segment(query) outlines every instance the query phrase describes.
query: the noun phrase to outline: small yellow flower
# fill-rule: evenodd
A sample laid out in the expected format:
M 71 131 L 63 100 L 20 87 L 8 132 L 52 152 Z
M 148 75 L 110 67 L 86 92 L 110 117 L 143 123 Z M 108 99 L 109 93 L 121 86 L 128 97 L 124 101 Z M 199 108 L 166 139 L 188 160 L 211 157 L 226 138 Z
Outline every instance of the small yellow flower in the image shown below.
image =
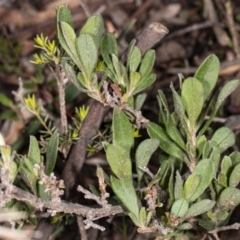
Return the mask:
M 31 63 L 36 64 L 44 64 L 48 63 L 48 60 L 46 59 L 45 58 L 42 54 L 39 55 L 37 54 L 32 55 L 34 56 L 34 60 L 36 61 L 30 61 Z
M 104 61 L 98 61 L 96 68 L 96 71 L 103 72 L 105 69 Z
M 134 138 L 140 138 L 141 136 L 139 133 L 139 129 L 133 128 L 133 134 Z
M 88 145 L 87 150 L 89 152 L 94 153 L 98 150 L 96 148 L 90 145 Z
M 78 130 L 76 129 L 74 129 L 73 133 L 72 131 L 72 136 L 70 136 L 74 139 L 78 137 Z
M 89 107 L 85 107 L 85 105 L 84 105 L 78 109 L 77 110 L 77 107 L 75 111 L 80 120 L 83 121 L 87 115 L 89 110 Z
M 34 41 L 39 45 L 34 47 L 36 47 L 45 48 L 46 46 L 46 44 L 48 39 L 46 36 L 46 38 L 42 35 L 44 34 L 40 34 L 40 37 L 38 34 L 36 38 L 34 38 Z
M 40 106 L 37 105 L 35 95 L 33 94 L 31 95 L 33 96 L 29 95 L 25 98 L 24 99 L 25 103 L 31 112 L 38 113 L 40 112 Z
M 49 56 L 54 56 L 54 55 L 56 51 L 56 45 L 54 39 L 51 43 L 51 41 L 48 41 L 47 45 L 46 43 L 47 53 Z

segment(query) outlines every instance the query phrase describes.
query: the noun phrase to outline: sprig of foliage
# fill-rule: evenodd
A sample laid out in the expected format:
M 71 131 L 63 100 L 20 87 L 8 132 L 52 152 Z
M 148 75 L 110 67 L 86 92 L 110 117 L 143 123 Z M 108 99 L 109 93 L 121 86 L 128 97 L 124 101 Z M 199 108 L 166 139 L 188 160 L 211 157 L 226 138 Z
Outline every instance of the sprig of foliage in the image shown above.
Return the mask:
M 137 227 L 139 233 L 156 232 L 163 238 L 173 238 L 184 234 L 196 228 L 195 222 L 207 232 L 227 224 L 235 207 L 240 204 L 240 191 L 237 187 L 240 181 L 240 153 L 236 151 L 227 156 L 226 150 L 230 150 L 235 142 L 234 134 L 228 127 L 222 127 L 213 131 L 213 135 L 208 135 L 208 130 L 218 110 L 224 101 L 239 84 L 238 80 L 229 81 L 221 90 L 217 98 L 213 102 L 212 94 L 217 82 L 220 66 L 217 56 L 211 55 L 203 62 L 192 77 L 185 78 L 179 74 L 180 88 L 177 92 L 172 83 L 171 86 L 174 108 L 171 112 L 164 91 L 159 90 L 157 97 L 159 105 L 159 119 L 153 122 L 145 122 L 149 138 L 136 143 L 135 138 L 140 137 L 139 130 L 142 124 L 134 123 L 134 113 L 136 118 L 146 98 L 146 94 L 137 94 L 152 84 L 157 76 L 151 72 L 155 61 L 155 50 L 148 50 L 143 56 L 134 39 L 130 44 L 126 60 L 121 61 L 118 52 L 117 42 L 113 34 L 105 33 L 103 19 L 98 13 L 89 18 L 77 35 L 73 28 L 71 13 L 66 6 L 59 6 L 57 10 L 57 34 L 61 47 L 41 34 L 35 38 L 36 46 L 45 52 L 41 55 L 35 55 L 35 64 L 46 63 L 59 65 L 66 75 L 78 89 L 104 104 L 113 108 L 111 131 L 107 128 L 98 134 L 98 145 L 104 148 L 111 172 L 109 177 L 99 166 L 96 171 L 99 179 L 99 191 L 91 186 L 92 193 L 80 187 L 81 191 L 88 197 L 98 202 L 103 208 L 111 206 L 106 199 L 110 196 L 106 191 L 107 184 L 112 188 L 115 199 L 127 209 L 126 213 Z M 61 201 L 63 182 L 55 178 L 54 171 L 58 156 L 58 152 L 65 146 L 69 147 L 77 138 L 82 126 L 87 120 L 88 108 L 84 107 L 76 108 L 76 116 L 73 120 L 73 126 L 68 125 L 68 136 L 58 134 L 56 129 L 52 130 L 46 120 L 41 117 L 41 106 L 37 103 L 35 95 L 28 95 L 24 100 L 25 107 L 36 116 L 48 132 L 41 142 L 31 135 L 28 152 L 25 156 L 11 152 L 11 147 L 5 144 L 4 140 L 0 134 L 0 147 L 1 181 L 6 184 L 20 185 L 25 191 L 29 191 L 41 200 L 50 200 L 56 203 Z M 159 168 L 155 176 L 147 167 L 157 149 L 161 150 Z M 100 229 L 103 229 L 87 218 L 87 224 Z M 88 146 L 89 151 L 95 152 L 99 148 L 93 145 Z M 27 205 L 27 211 L 30 215 L 33 211 L 32 207 Z M 7 199 L 8 207 L 12 207 L 12 202 Z M 63 220 L 58 216 L 59 221 Z

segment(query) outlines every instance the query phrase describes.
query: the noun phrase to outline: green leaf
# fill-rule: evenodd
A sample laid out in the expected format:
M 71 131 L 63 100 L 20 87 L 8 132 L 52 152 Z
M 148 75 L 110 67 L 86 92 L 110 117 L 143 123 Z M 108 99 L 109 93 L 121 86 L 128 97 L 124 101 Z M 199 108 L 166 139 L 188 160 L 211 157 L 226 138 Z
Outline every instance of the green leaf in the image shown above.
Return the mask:
M 87 77 L 81 72 L 80 71 L 77 75 L 78 84 L 81 86 L 82 86 L 87 89 L 91 88 L 90 87 L 89 84 L 90 86 L 90 81 L 88 81 Z
M 114 109 L 113 114 L 113 121 L 112 125 L 113 129 L 113 143 L 114 145 L 118 145 L 124 147 L 130 154 L 130 151 L 134 143 L 134 139 L 133 132 L 131 124 L 126 116 L 123 111 L 119 111 L 118 109 Z
M 224 156 L 224 157 L 221 163 L 221 173 L 225 174 L 223 175 L 228 175 L 229 171 L 232 166 L 232 162 L 230 157 L 228 156 Z
M 28 154 L 28 157 L 34 165 L 35 163 L 40 164 L 42 162 L 41 157 L 41 155 L 37 139 L 33 136 L 30 136 L 30 142 Z
M 138 83 L 132 94 L 133 95 L 134 95 L 139 92 L 145 89 L 153 84 L 153 83 L 156 79 L 156 74 L 153 73 L 149 75 L 146 79 L 142 79 L 141 77 L 141 79 Z
M 144 93 L 137 95 L 137 97 L 135 99 L 135 108 L 138 112 L 140 110 L 143 104 L 146 99 L 147 95 L 146 93 Z
M 12 100 L 4 94 L 0 93 L 0 104 L 1 104 L 6 107 L 11 108 L 15 105 L 14 104 Z
M 173 85 L 171 82 L 170 87 L 172 91 L 174 104 L 174 110 L 176 113 L 182 125 L 185 130 L 186 131 L 187 131 L 187 127 L 185 119 L 185 111 L 184 106 L 182 102 L 182 99 L 181 98 L 175 90 Z
M 106 34 L 105 34 L 102 40 L 101 45 L 101 51 L 104 61 L 109 69 L 111 70 L 112 74 L 114 74 L 114 69 L 112 61 L 112 54 L 115 54 L 113 55 L 118 56 L 118 52 L 116 39 L 112 33 L 108 33 Z M 115 84 L 117 79 L 113 78 L 115 79 L 111 79 L 115 82 Z M 114 77 L 116 77 L 115 75 Z
M 218 171 L 219 165 L 219 164 L 221 156 L 220 152 L 218 147 L 213 147 L 212 152 L 210 158 L 213 162 L 214 163 L 215 171 L 215 177 Z
M 187 211 L 188 211 L 189 206 L 188 202 L 184 199 L 183 198 L 176 200 L 173 204 L 171 208 L 171 214 L 177 217 L 184 217 Z
M 104 31 L 104 24 L 102 16 L 99 14 L 94 14 L 94 15 L 88 18 L 86 22 L 82 28 L 80 32 L 80 34 L 87 34 L 91 35 L 94 40 L 97 49 L 99 48 Z
M 181 94 L 182 100 L 184 107 L 185 108 L 188 115 L 189 120 L 192 127 L 194 126 L 201 112 L 203 107 L 204 101 L 203 87 L 201 82 L 195 78 L 188 78 L 183 82 Z
M 169 137 L 180 147 L 184 150 L 186 150 L 185 144 L 179 131 L 177 127 L 176 127 L 172 117 L 172 114 L 169 118 L 169 120 L 166 124 L 166 131 Z
M 130 72 L 130 85 L 129 90 L 131 91 L 135 90 L 134 89 L 138 84 L 141 78 L 141 75 L 137 72 Z
M 233 210 L 236 206 L 240 204 L 240 190 L 236 188 L 232 187 L 226 187 L 221 193 L 219 198 L 218 203 L 220 209 Z
M 36 184 L 37 182 L 37 178 L 34 174 L 34 166 L 30 159 L 26 158 L 24 158 L 22 166 L 19 171 L 20 171 L 21 177 L 22 177 L 24 181 L 34 194 L 36 197 L 37 195 L 37 188 Z
M 217 146 L 218 146 L 221 153 L 223 152 L 230 147 L 234 145 L 235 141 L 235 137 L 232 131 L 227 127 L 221 127 L 215 132 L 212 138 L 212 140 L 217 142 Z
M 136 151 L 136 166 L 138 178 L 138 182 L 139 184 L 143 175 L 143 171 L 139 168 L 141 167 L 142 168 L 148 165 L 148 163 L 152 155 L 156 150 L 158 148 L 159 142 L 158 140 L 154 139 L 147 139 L 142 142 L 141 142 Z
M 192 224 L 188 223 L 184 223 L 177 227 L 178 230 L 189 230 L 193 228 Z M 180 238 L 181 240 L 181 235 Z
M 205 143 L 206 145 L 207 139 L 205 135 L 203 135 L 201 136 L 197 139 L 197 148 L 199 152 L 200 157 L 201 155 L 202 153 L 203 155 L 203 150 Z
M 65 22 L 69 24 L 70 26 L 74 25 L 72 23 L 72 18 L 71 13 L 68 7 L 63 5 L 61 6 L 57 9 L 57 20 L 58 24 L 60 22 Z
M 112 176 L 111 177 L 111 185 L 113 190 L 116 195 L 127 209 L 130 212 L 135 215 L 136 218 L 139 219 L 139 212 L 138 201 L 136 193 L 134 187 L 132 183 L 132 179 L 127 178 L 118 180 Z
M 183 198 L 183 181 L 181 176 L 178 170 L 176 173 L 176 176 L 174 190 L 174 194 L 175 200 L 182 198 Z
M 197 221 L 199 224 L 201 226 L 208 231 L 214 230 L 216 227 L 215 223 L 213 223 L 213 222 L 208 220 L 198 219 Z
M 184 193 L 184 197 L 187 201 L 191 201 L 192 200 L 192 196 L 193 196 L 196 190 L 199 186 L 201 182 L 201 175 L 197 174 L 191 174 L 187 179 L 184 185 L 184 188 L 183 193 Z
M 68 23 L 64 22 L 60 22 L 59 25 L 58 38 L 60 43 L 63 48 L 68 54 L 73 61 L 78 67 L 81 71 L 82 69 L 82 68 L 79 57 L 78 58 L 76 47 L 75 48 L 76 35 L 73 29 Z
M 168 188 L 169 198 L 171 199 L 169 199 L 172 203 L 174 200 L 174 164 L 171 164 L 171 173 L 168 183 Z
M 206 142 L 203 148 L 203 151 L 202 158 L 209 158 L 212 153 L 214 147 L 217 147 L 217 142 L 213 140 L 210 140 Z
M 202 200 L 193 204 L 194 205 L 191 205 L 187 212 L 185 216 L 185 218 L 194 217 L 202 214 L 212 209 L 214 206 L 216 202 L 208 199 L 203 199 L 205 200 Z
M 148 77 L 151 72 L 155 62 L 155 50 L 149 49 L 151 50 L 149 50 L 144 54 L 140 67 L 139 73 L 141 74 L 142 78 L 142 80 L 144 80 Z
M 44 191 L 46 190 L 45 186 L 43 185 L 41 181 L 38 180 L 37 182 L 37 186 L 38 196 L 43 200 L 49 200 L 51 199 L 50 192 L 49 192 Z
M 122 66 L 117 56 L 113 54 L 111 54 L 112 62 L 114 69 L 115 74 L 116 72 L 116 77 L 117 77 L 116 79 L 118 84 L 124 86 L 126 86 L 126 82 L 124 78 L 124 75 L 122 71 L 123 69 L 123 64 Z
M 49 176 L 53 171 L 56 163 L 58 150 L 59 136 L 57 133 L 53 133 L 49 140 L 46 150 L 46 163 L 45 174 Z
M 170 117 L 170 113 L 166 97 L 163 91 L 161 90 L 159 90 L 158 93 L 157 98 L 160 110 L 159 112 L 159 116 L 160 122 L 164 122 L 162 123 L 167 124 L 169 120 Z
M 81 35 L 77 38 L 76 45 L 77 51 L 81 62 L 82 68 L 81 70 L 83 71 L 89 81 L 91 78 L 91 74 L 92 74 L 97 63 L 98 57 L 98 53 L 97 48 L 95 44 L 94 40 L 91 35 L 85 34 L 79 34 Z
M 160 170 L 156 179 L 158 180 L 158 179 L 160 180 L 160 184 L 159 185 L 163 188 L 165 189 L 168 185 L 170 173 L 169 171 L 171 170 L 171 162 L 170 164 L 169 160 L 165 160 L 161 163 L 161 167 Z M 149 186 L 151 182 L 155 180 L 153 179 L 149 184 Z
M 219 60 L 217 56 L 212 54 L 213 55 L 208 56 L 200 66 L 196 72 L 194 76 L 194 78 L 196 78 L 201 81 L 202 85 L 204 89 L 204 100 L 206 100 L 211 93 L 216 84 L 218 77 L 220 69 L 220 64 Z
M 78 73 L 82 75 L 79 78 L 79 76 L 77 77 L 75 72 L 72 66 L 67 63 L 67 61 L 62 61 L 62 66 L 67 78 L 71 81 L 78 90 L 83 92 L 87 92 L 86 88 L 84 88 L 88 85 L 86 85 L 86 81 L 84 75 L 82 73 Z M 85 85 L 81 84 L 84 83 Z
M 132 172 L 131 159 L 130 161 L 129 153 L 126 149 L 119 145 L 109 145 L 107 148 L 106 154 L 108 162 L 111 168 L 111 169 L 116 176 L 121 179 L 126 178 L 131 178 Z
M 182 152 L 180 148 L 173 142 L 170 139 L 167 135 L 163 128 L 154 123 L 150 122 L 147 126 L 147 131 L 149 135 L 152 139 L 156 139 L 160 141 L 159 147 L 164 151 L 170 155 L 182 160 L 183 153 Z
M 233 187 L 237 187 L 238 183 L 239 185 L 240 179 L 240 164 L 237 164 L 232 171 L 229 179 L 229 186 Z
M 222 89 L 217 99 L 217 101 L 215 105 L 214 109 L 211 114 L 210 117 L 205 124 L 201 130 L 199 131 L 198 136 L 199 136 L 203 135 L 205 131 L 206 131 L 210 124 L 213 120 L 216 115 L 219 108 L 222 104 L 225 99 L 236 89 L 239 84 L 239 80 L 231 80 L 233 81 L 229 81 Z
M 218 95 L 216 106 L 215 108 L 218 109 L 219 109 L 219 108 L 222 104 L 225 99 L 237 88 L 239 84 L 239 80 L 232 80 L 228 82 L 226 83 L 228 84 L 224 85 L 224 86 L 220 92 L 219 97 Z
M 201 176 L 201 180 L 199 185 L 198 187 L 192 196 L 190 200 L 193 201 L 195 201 L 206 189 L 210 184 L 213 178 L 215 171 L 214 165 L 212 161 L 209 159 L 203 159 L 198 163 L 193 172 L 192 175 L 199 175 Z
M 138 68 L 141 61 L 141 52 L 139 48 L 135 46 L 134 47 L 131 54 L 129 61 L 129 71 L 131 72 L 135 72 Z
M 232 166 L 235 166 L 240 163 L 240 152 L 236 151 L 235 151 L 228 156 L 231 158 L 232 162 Z
M 133 39 L 129 44 L 127 52 L 127 68 L 129 71 L 131 59 L 133 50 L 135 46 L 136 42 L 136 39 Z M 126 58 L 125 55 L 124 58 Z M 126 59 L 122 60 L 125 61 L 125 60 Z

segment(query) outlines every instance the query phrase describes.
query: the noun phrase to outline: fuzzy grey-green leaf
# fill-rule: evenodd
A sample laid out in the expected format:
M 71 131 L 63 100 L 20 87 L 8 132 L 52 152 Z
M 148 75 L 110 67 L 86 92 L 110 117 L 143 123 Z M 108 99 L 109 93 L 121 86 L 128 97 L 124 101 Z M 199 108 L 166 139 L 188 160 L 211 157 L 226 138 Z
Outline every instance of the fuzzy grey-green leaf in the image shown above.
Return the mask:
M 195 201 L 206 189 L 210 184 L 214 176 L 215 172 L 215 168 L 213 162 L 209 159 L 204 159 L 200 161 L 194 169 L 194 170 L 192 174 L 197 174 L 201 176 L 201 180 L 199 185 L 195 192 L 194 193 L 191 198 L 191 201 Z
M 212 209 L 214 206 L 216 202 L 208 199 L 203 199 L 205 200 L 200 200 L 200 201 L 195 203 L 191 205 L 187 212 L 185 216 L 186 218 L 190 217 L 194 217 L 202 214 Z
M 139 73 L 141 74 L 142 78 L 142 79 L 146 79 L 149 75 L 151 72 L 154 65 L 155 59 L 155 51 L 151 49 L 149 50 L 144 54 L 140 67 Z
M 219 60 L 217 56 L 212 54 L 213 55 L 208 56 L 204 61 L 199 67 L 194 76 L 196 78 L 201 81 L 202 84 L 204 89 L 204 100 L 206 100 L 211 93 L 216 84 L 218 77 L 218 76 L 220 69 L 220 64 Z
M 109 145 L 106 152 L 107 160 L 114 174 L 120 179 L 127 178 L 131 178 L 132 172 L 132 170 L 131 161 L 129 157 L 129 153 L 126 149 L 119 145 Z
M 229 179 L 229 186 L 233 187 L 237 187 L 238 183 L 239 185 L 240 179 L 240 164 L 237 164 L 232 171 L 230 176 Z
M 221 193 L 219 198 L 218 203 L 220 209 L 233 210 L 236 206 L 240 204 L 240 190 L 236 188 L 232 187 L 226 187 Z
M 133 72 L 135 72 L 139 66 L 139 65 L 141 61 L 141 52 L 139 48 L 135 46 L 134 47 L 132 51 L 132 53 L 129 60 L 130 61 L 129 64 L 129 70 Z
M 221 153 L 223 152 L 230 147 L 234 145 L 235 141 L 235 137 L 232 131 L 227 127 L 221 127 L 215 132 L 212 138 L 212 140 L 217 142 L 217 146 L 219 147 Z
M 53 171 L 56 163 L 58 151 L 59 136 L 58 133 L 53 133 L 49 140 L 46 150 L 46 164 L 45 171 L 46 175 L 50 175 Z
M 181 199 L 176 200 L 173 204 L 171 208 L 171 214 L 177 217 L 184 217 L 188 209 L 189 205 L 187 201 L 185 199 L 181 198 Z
M 113 126 L 113 144 L 115 145 L 119 145 L 123 147 L 130 153 L 130 151 L 134 143 L 134 139 L 132 126 L 127 117 L 124 113 L 123 111 L 119 111 L 118 109 L 114 109 L 113 114 Z
M 181 93 L 182 101 L 188 115 L 188 118 L 192 127 L 194 126 L 202 110 L 204 102 L 204 98 L 203 87 L 201 82 L 195 78 L 190 77 L 185 80 L 184 80 Z
M 226 83 L 228 84 L 224 85 L 224 86 L 221 90 L 218 96 L 216 106 L 215 108 L 217 109 L 214 111 L 217 111 L 225 99 L 236 89 L 239 84 L 239 80 L 232 80 L 228 82 Z
M 171 140 L 167 135 L 164 129 L 158 125 L 154 123 L 150 122 L 147 126 L 147 130 L 149 135 L 152 139 L 158 139 L 160 142 L 159 147 L 164 151 L 172 156 L 182 160 L 182 156 L 183 154 L 180 148 L 173 142 Z
M 192 197 L 199 186 L 201 182 L 201 175 L 197 174 L 191 174 L 187 179 L 184 185 L 183 194 L 184 192 L 184 197 L 187 201 L 191 201 L 192 199 Z
M 80 32 L 80 34 L 90 34 L 93 38 L 97 49 L 99 48 L 104 31 L 104 24 L 102 16 L 99 14 L 94 14 L 94 15 L 88 18 L 86 22 L 82 28 Z
M 112 176 L 111 177 L 111 185 L 113 190 L 116 195 L 127 209 L 129 211 L 134 214 L 137 219 L 139 219 L 139 212 L 137 196 L 133 185 L 132 183 L 132 179 L 127 178 L 123 179 L 120 179 L 120 180 Z
M 81 63 L 83 69 L 82 70 L 85 75 L 90 82 L 91 77 L 91 73 L 92 74 L 97 63 L 98 57 L 98 53 L 97 48 L 91 35 L 87 34 L 79 34 L 81 35 L 77 38 L 76 45 L 77 50 Z
M 153 83 L 156 79 L 156 74 L 152 73 L 145 79 L 143 79 L 141 78 L 137 85 L 132 94 L 133 95 L 145 89 L 153 84 Z
M 30 142 L 28 154 L 28 160 L 29 158 L 34 165 L 36 163 L 39 164 L 42 162 L 41 159 L 41 155 L 37 139 L 34 136 L 30 136 Z
M 154 139 L 147 139 L 142 142 L 141 142 L 136 151 L 136 166 L 138 178 L 138 180 L 139 184 L 143 175 L 143 171 L 140 168 L 147 166 L 150 159 L 152 155 L 156 150 L 158 148 L 159 142 L 158 140 Z
M 79 57 L 78 57 L 76 48 L 75 43 L 76 39 L 76 35 L 73 29 L 68 23 L 64 22 L 60 22 L 59 25 L 59 32 L 58 37 L 61 45 L 71 58 L 81 71 L 82 69 L 82 68 Z
M 176 173 L 175 183 L 174 190 L 174 196 L 175 200 L 182 198 L 183 198 L 183 181 L 181 176 L 178 170 Z

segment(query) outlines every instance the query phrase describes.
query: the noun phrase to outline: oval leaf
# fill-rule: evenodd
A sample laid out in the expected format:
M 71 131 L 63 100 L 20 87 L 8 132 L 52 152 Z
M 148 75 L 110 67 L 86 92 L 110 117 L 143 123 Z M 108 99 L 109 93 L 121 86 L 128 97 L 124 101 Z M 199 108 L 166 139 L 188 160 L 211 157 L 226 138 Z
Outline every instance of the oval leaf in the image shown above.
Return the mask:
M 137 196 L 134 188 L 132 183 L 132 179 L 126 178 L 128 179 L 123 179 L 119 180 L 111 176 L 111 186 L 113 190 L 116 195 L 121 201 L 123 204 L 128 210 L 129 211 L 135 215 L 136 219 L 139 219 L 139 212 Z
M 154 123 L 150 122 L 147 126 L 147 130 L 149 135 L 152 139 L 156 139 L 160 141 L 159 147 L 164 151 L 170 155 L 182 160 L 182 156 L 183 154 L 180 148 L 173 142 L 171 140 L 167 135 L 165 132 L 165 130 L 161 127 Z
M 192 205 L 190 207 L 187 212 L 185 216 L 186 218 L 190 217 L 194 217 L 202 214 L 212 209 L 214 206 L 216 202 L 208 199 L 205 199 L 200 201 L 196 203 L 195 203 Z
M 234 168 L 230 176 L 229 181 L 229 186 L 234 187 L 235 187 L 239 184 L 240 180 L 240 164 L 237 164 Z
M 46 161 L 45 174 L 49 176 L 53 171 L 56 163 L 58 151 L 59 135 L 57 133 L 53 133 L 49 140 L 46 150 Z
M 201 181 L 201 176 L 198 174 L 193 174 L 189 176 L 186 181 L 184 185 L 184 198 L 189 201 L 191 201 L 191 199 L 196 190 L 199 186 Z
M 192 127 L 194 126 L 202 110 L 204 102 L 203 87 L 201 82 L 195 78 L 187 78 L 183 83 L 181 93 L 182 101 L 188 115 L 189 120 Z
M 98 49 L 101 42 L 101 39 L 103 35 L 104 31 L 104 24 L 102 16 L 99 14 L 94 14 L 94 15 L 88 18 L 86 22 L 82 28 L 80 32 L 80 34 L 89 34 L 93 37 L 95 44 L 97 48 Z
M 143 171 L 140 168 L 147 166 L 150 159 L 152 155 L 156 150 L 158 148 L 159 142 L 158 140 L 154 139 L 147 139 L 142 142 L 141 142 L 136 151 L 136 166 L 138 178 L 138 182 L 139 184 L 143 175 Z
M 221 153 L 223 152 L 230 147 L 234 145 L 235 141 L 235 136 L 231 130 L 227 127 L 221 127 L 215 132 L 212 138 L 212 140 L 217 142 L 217 145 Z
M 201 81 L 202 84 L 204 89 L 204 100 L 206 100 L 211 93 L 216 84 L 218 77 L 220 69 L 220 64 L 219 60 L 217 56 L 212 54 L 213 55 L 208 56 L 200 66 L 197 70 L 194 76 L 196 78 Z
M 240 204 L 240 190 L 236 188 L 232 187 L 226 187 L 221 193 L 219 198 L 218 203 L 220 209 L 233 210 L 236 206 Z
M 176 200 L 173 204 L 171 208 L 171 214 L 177 217 L 184 217 L 186 213 L 188 210 L 189 205 L 187 201 L 185 199 L 181 198 L 181 199 Z
M 131 162 L 129 157 L 129 153 L 124 148 L 119 145 L 109 145 L 107 148 L 106 154 L 108 162 L 111 168 L 111 169 L 116 176 L 121 179 L 126 178 L 131 178 L 132 173 L 132 169 Z
M 83 69 L 81 69 L 88 79 L 89 80 L 91 79 L 91 75 L 97 63 L 98 57 L 98 53 L 97 48 L 93 39 L 90 34 L 82 34 L 77 38 L 76 45 L 77 50 L 81 63 Z
M 210 184 L 214 176 L 215 172 L 215 170 L 213 162 L 209 159 L 204 159 L 200 161 L 195 168 L 192 174 L 197 174 L 201 176 L 201 180 L 199 185 L 198 187 L 192 196 L 190 200 L 193 201 L 195 201 L 206 189 Z
M 123 111 L 119 111 L 118 109 L 114 109 L 113 116 L 113 121 L 112 125 L 113 129 L 113 143 L 114 145 L 118 145 L 124 147 L 130 154 L 130 151 L 134 143 L 134 139 L 132 126 L 127 117 L 124 113 Z
M 28 160 L 29 158 L 34 165 L 36 163 L 39 164 L 42 162 L 41 159 L 41 155 L 37 139 L 33 136 L 30 136 L 30 144 L 28 154 Z

